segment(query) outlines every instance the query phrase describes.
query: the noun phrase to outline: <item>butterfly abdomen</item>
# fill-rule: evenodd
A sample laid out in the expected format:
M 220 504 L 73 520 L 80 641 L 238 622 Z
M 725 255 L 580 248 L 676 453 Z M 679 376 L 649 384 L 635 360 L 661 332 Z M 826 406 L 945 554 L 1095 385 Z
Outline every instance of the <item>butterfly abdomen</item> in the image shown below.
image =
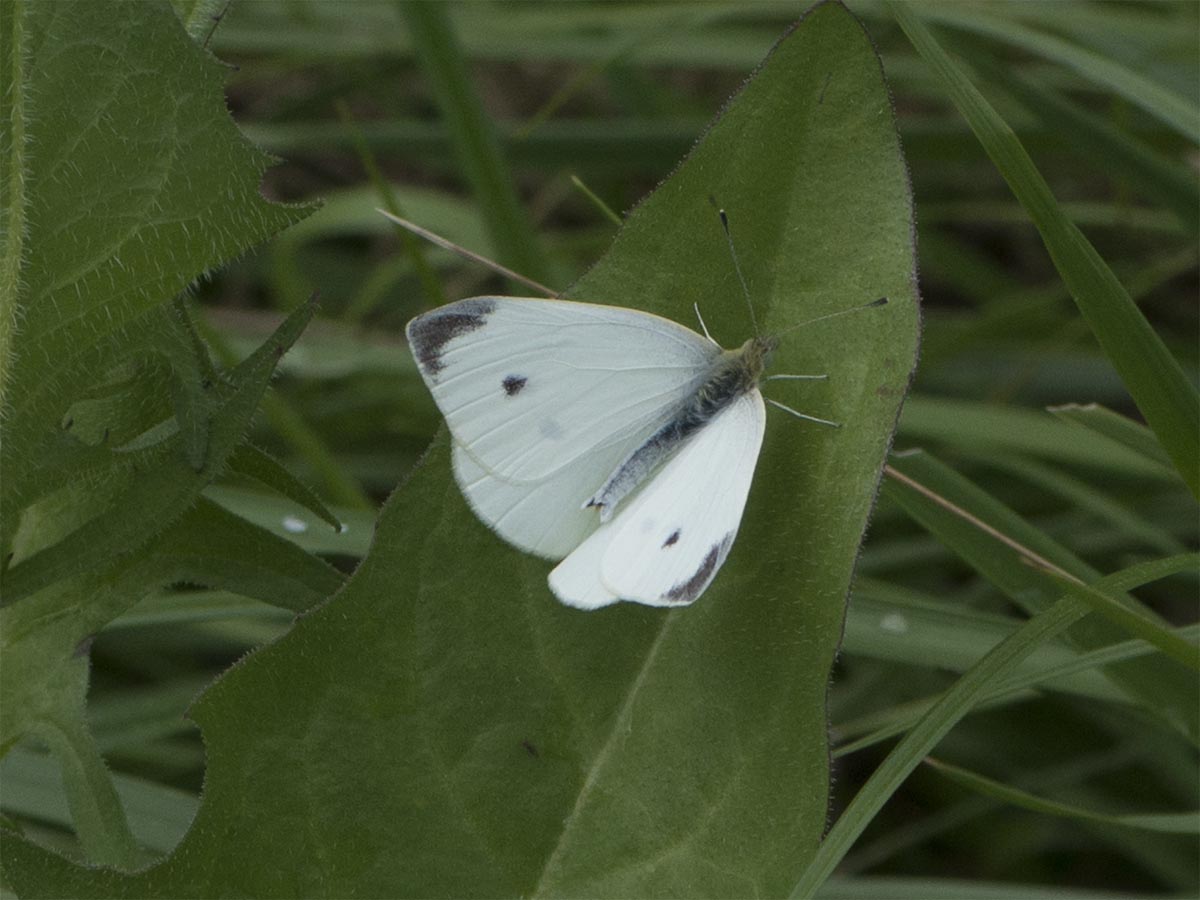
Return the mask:
M 635 489 L 690 437 L 702 428 L 739 397 L 756 388 L 773 343 L 764 338 L 749 340 L 740 350 L 723 352 L 699 388 L 671 418 L 621 462 L 597 492 L 585 503 L 584 507 L 599 507 L 601 521 L 608 521 L 618 503 Z

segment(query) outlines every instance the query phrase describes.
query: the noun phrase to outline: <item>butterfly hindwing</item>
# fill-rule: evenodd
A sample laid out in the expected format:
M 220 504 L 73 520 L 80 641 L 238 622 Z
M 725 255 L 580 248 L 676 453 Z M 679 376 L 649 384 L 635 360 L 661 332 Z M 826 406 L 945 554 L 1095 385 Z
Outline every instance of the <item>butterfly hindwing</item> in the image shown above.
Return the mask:
M 582 506 L 589 494 L 588 481 L 579 471 L 580 465 L 565 468 L 538 482 L 512 483 L 490 474 L 460 445 L 455 442 L 453 450 L 453 467 L 456 480 L 473 511 L 505 540 L 523 550 L 553 560 L 562 559 L 576 547 L 598 526 L 596 510 Z M 620 461 L 622 450 L 599 451 L 589 461 L 594 462 L 591 471 L 609 470 Z
M 614 518 L 592 533 L 550 575 L 550 587 L 563 603 L 590 610 L 623 599 L 656 606 L 689 605 L 704 591 L 724 561 L 733 542 L 747 498 L 765 430 L 765 405 L 757 388 L 735 399 L 692 437 L 641 489 L 618 508 Z

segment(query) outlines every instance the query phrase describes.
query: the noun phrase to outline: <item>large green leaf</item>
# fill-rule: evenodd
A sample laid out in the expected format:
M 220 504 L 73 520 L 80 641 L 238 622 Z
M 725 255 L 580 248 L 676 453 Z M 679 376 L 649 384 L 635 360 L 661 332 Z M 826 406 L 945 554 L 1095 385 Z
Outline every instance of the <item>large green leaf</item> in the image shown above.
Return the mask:
M 674 175 L 633 213 L 608 254 L 569 294 L 580 299 L 636 306 L 689 323 L 696 300 L 715 336 L 731 346 L 750 336 L 749 317 L 708 195 L 726 206 L 760 321 L 775 329 L 887 294 L 889 306 L 791 333 L 776 356 L 777 372 L 830 372 L 829 383 L 771 392 L 796 407 L 846 423 L 835 431 L 779 417 L 771 422 L 740 538 L 718 580 L 695 607 L 669 612 L 625 605 L 591 614 L 559 607 L 546 588 L 547 564 L 503 546 L 469 512 L 450 474 L 444 438 L 383 511 L 371 551 L 341 594 L 220 680 L 193 709 L 210 755 L 203 805 L 187 838 L 165 863 L 138 876 L 83 870 L 15 840 L 5 858 L 14 887 L 71 895 L 684 895 L 778 894 L 788 887 L 816 846 L 826 820 L 828 773 L 825 696 L 849 581 L 888 440 L 914 362 L 917 324 L 911 210 L 906 174 L 877 57 L 858 23 L 838 5 L 814 10 L 781 44 Z

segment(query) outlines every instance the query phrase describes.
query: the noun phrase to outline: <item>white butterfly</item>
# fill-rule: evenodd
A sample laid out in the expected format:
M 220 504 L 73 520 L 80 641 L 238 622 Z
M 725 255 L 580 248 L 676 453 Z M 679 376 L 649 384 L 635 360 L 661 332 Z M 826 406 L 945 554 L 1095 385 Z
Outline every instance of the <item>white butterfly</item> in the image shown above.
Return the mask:
M 743 512 L 765 430 L 765 406 L 758 386 L 777 339 L 755 336 L 733 352 L 674 322 L 642 311 L 560 300 L 478 297 L 449 304 L 411 320 L 406 334 L 423 377 L 448 424 L 453 440 L 453 467 L 457 481 L 475 513 L 508 542 L 528 552 L 562 562 L 549 574 L 549 587 L 565 605 L 594 610 L 621 600 L 666 607 L 691 604 L 707 589 L 731 549 Z

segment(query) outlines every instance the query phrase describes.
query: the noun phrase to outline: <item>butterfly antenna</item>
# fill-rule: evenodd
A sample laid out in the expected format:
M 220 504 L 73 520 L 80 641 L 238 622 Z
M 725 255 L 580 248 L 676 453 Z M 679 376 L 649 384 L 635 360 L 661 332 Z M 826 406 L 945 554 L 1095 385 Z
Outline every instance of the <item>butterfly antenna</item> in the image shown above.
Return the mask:
M 694 302 L 693 307 L 702 330 L 706 338 L 712 343 L 717 344 L 717 342 L 712 338 L 700 312 L 698 303 Z
M 741 286 L 748 306 L 754 332 L 757 336 L 759 332 L 757 324 L 756 315 L 747 284 L 744 278 L 736 252 L 726 212 L 723 208 L 719 207 L 714 197 L 710 196 L 709 200 L 711 205 L 717 210 L 723 229 L 736 274 Z
M 450 241 L 409 221 L 382 209 L 376 208 L 384 217 L 414 234 L 432 243 L 489 269 L 505 277 L 523 284 L 551 298 L 560 298 L 559 293 L 527 277 L 521 275 L 499 264 Z
M 890 301 L 885 297 L 881 297 L 868 303 L 823 315 L 797 323 L 784 329 L 775 335 L 779 336 L 808 325 L 828 319 L 886 305 Z
M 835 428 L 842 428 L 841 423 L 830 421 L 806 414 L 800 412 L 775 400 L 768 398 L 764 398 L 767 402 L 780 409 L 800 419 Z

